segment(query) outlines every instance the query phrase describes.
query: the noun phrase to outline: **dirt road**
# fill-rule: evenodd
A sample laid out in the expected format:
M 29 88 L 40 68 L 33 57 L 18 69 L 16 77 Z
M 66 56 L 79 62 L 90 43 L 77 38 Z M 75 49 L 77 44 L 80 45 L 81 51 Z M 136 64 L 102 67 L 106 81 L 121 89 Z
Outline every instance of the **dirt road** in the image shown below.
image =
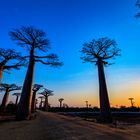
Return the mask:
M 75 117 L 70 117 L 61 115 L 54 113 L 49 113 L 37 111 L 37 118 L 33 120 L 30 121 L 10 122 L 0 124 L 0 140 L 140 140 L 140 125 L 131 126 L 131 128 L 127 127 L 124 129 L 117 128 L 113 128 L 109 126 L 93 123 L 94 122 L 85 121 L 79 118 Z

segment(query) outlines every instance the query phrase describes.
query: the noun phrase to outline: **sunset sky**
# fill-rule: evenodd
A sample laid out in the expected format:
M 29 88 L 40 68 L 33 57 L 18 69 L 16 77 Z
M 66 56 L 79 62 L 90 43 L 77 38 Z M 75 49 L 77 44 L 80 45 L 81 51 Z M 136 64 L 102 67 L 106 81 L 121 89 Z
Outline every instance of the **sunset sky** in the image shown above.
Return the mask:
M 54 90 L 54 96 L 50 97 L 49 103 L 53 106 L 59 106 L 58 98 L 64 98 L 64 103 L 66 103 L 70 106 L 85 106 L 85 101 L 88 100 L 91 105 L 95 106 L 99 105 L 98 81 L 97 68 L 94 64 L 83 63 L 80 59 L 80 51 L 84 42 L 90 41 L 94 38 L 97 39 L 101 37 L 108 37 L 112 39 L 115 39 L 118 45 L 117 47 L 121 49 L 121 57 L 117 57 L 115 60 L 111 60 L 111 62 L 115 62 L 115 64 L 105 68 L 106 77 L 111 106 L 121 105 L 130 106 L 129 96 L 135 98 L 135 105 L 140 107 L 140 17 L 138 20 L 134 17 L 140 9 L 135 6 L 136 0 L 1 0 L 0 9 L 0 25 L 1 29 L 0 32 L 0 40 L 1 48 L 13 48 L 25 55 L 29 52 L 26 49 L 16 45 L 9 37 L 8 32 L 13 28 L 18 28 L 23 25 L 27 26 L 32 25 L 46 32 L 47 37 L 50 41 L 50 45 L 52 48 L 49 53 L 54 52 L 58 54 L 60 58 L 64 63 L 64 66 L 58 69 L 49 67 L 41 64 L 36 64 L 35 70 L 34 83 L 42 84 L 49 89 Z M 18 71 L 12 69 L 11 74 L 4 73 L 2 81 L 4 83 L 15 83 L 18 85 L 22 85 L 24 80 L 27 68 L 23 68 Z M 14 97 L 10 96 L 9 101 L 14 99 Z M 3 96 L 1 92 L 0 97 L 0 102 Z

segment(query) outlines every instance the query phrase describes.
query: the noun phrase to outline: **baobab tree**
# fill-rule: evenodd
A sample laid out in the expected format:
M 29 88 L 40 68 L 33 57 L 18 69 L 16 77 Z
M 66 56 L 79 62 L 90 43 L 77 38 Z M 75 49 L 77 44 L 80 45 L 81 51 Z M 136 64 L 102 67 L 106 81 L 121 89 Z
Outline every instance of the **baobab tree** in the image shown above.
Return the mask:
M 3 112 L 4 111 L 5 111 L 8 101 L 9 93 L 13 91 L 20 90 L 21 90 L 21 86 L 18 86 L 14 84 L 8 84 L 2 83 L 0 87 L 0 91 L 5 91 L 2 101 L 1 107 Z
M 16 105 L 17 107 L 18 103 L 19 96 L 22 94 L 18 92 L 19 93 L 15 92 L 17 93 L 14 93 L 11 95 L 16 96 L 15 106 Z
M 49 109 L 49 105 L 48 98 L 49 96 L 53 96 L 54 95 L 52 90 L 47 90 L 49 89 L 44 88 L 44 91 L 39 94 L 42 94 L 45 98 L 45 102 L 44 107 L 45 111 L 49 112 L 48 111 Z
M 117 45 L 115 41 L 110 39 L 106 37 L 104 38 L 100 38 L 96 40 L 94 38 L 91 42 L 87 43 L 84 43 L 81 52 L 81 60 L 82 58 L 83 62 L 87 62 L 94 63 L 98 68 L 99 88 L 100 106 L 100 112 L 101 110 L 100 116 L 98 121 L 106 123 L 111 122 L 112 122 L 112 119 L 110 109 L 110 105 L 109 101 L 107 88 L 106 83 L 106 81 L 104 71 L 104 66 L 106 65 L 110 65 L 112 64 L 108 62 L 109 59 L 114 58 L 116 57 L 114 56 L 119 56 L 120 54 L 120 49 L 119 49 L 116 47 Z
M 137 0 L 136 5 L 136 6 L 140 8 L 140 0 Z M 138 13 L 137 13 L 135 17 L 137 18 L 140 17 L 140 12 Z
M 33 86 L 32 92 L 33 90 L 32 97 L 32 101 L 31 108 L 31 112 L 34 112 L 36 107 L 36 94 L 40 89 L 41 87 L 42 89 L 43 85 L 35 84 Z
M 63 98 L 59 98 L 58 100 L 60 104 L 60 108 L 62 108 L 62 102 L 65 100 Z
M 44 96 L 39 96 L 38 98 L 42 99 L 40 100 L 39 109 L 43 110 L 42 109 L 42 107 Z
M 127 99 L 130 100 L 131 104 L 131 107 L 134 107 L 134 101 L 133 103 L 134 98 L 133 99 L 132 97 Z
M 14 49 L 8 49 L 0 48 L 0 82 L 1 84 L 2 75 L 3 71 L 7 71 L 6 70 L 8 71 L 12 69 L 14 69 L 19 70 L 21 66 L 25 66 L 26 64 L 26 60 L 25 62 L 26 57 L 22 57 L 20 53 L 15 51 Z M 8 62 L 10 62 L 10 66 L 9 64 Z
M 86 108 L 88 108 L 88 101 L 85 101 L 86 105 Z
M 34 111 L 36 111 L 36 108 L 38 103 L 38 99 L 36 97 L 35 102 L 35 107 Z
M 27 27 L 23 26 L 22 27 L 18 29 L 14 29 L 9 33 L 11 37 L 11 39 L 15 41 L 19 46 L 27 48 L 29 51 L 29 63 L 26 75 L 24 82 L 20 100 L 17 113 L 16 116 L 17 120 L 21 120 L 29 118 L 31 114 L 31 109 L 32 91 L 32 86 L 33 82 L 34 72 L 35 63 L 38 62 L 42 63 L 43 64 L 56 67 L 58 66 L 62 66 L 62 62 L 60 62 L 58 56 L 55 54 L 47 54 L 44 56 L 37 56 L 36 52 L 37 53 L 39 51 L 47 52 L 50 47 L 47 45 L 49 45 L 49 41 L 46 39 L 46 35 L 45 32 L 39 29 L 37 29 L 31 26 Z

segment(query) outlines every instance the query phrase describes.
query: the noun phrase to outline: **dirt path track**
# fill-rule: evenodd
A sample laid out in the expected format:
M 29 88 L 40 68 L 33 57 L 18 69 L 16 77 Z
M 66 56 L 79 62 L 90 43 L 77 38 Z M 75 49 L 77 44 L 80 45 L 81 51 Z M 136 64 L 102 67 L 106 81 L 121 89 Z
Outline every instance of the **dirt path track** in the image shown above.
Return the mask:
M 92 122 L 85 121 L 79 118 L 75 117 L 70 117 L 61 115 L 54 113 L 49 113 L 38 111 L 37 114 L 37 118 L 34 120 L 29 121 L 11 122 L 4 123 L 0 124 L 0 140 L 140 140 L 140 125 L 132 126 L 129 128 L 122 129 L 116 128 L 112 128 L 112 127 L 94 123 Z

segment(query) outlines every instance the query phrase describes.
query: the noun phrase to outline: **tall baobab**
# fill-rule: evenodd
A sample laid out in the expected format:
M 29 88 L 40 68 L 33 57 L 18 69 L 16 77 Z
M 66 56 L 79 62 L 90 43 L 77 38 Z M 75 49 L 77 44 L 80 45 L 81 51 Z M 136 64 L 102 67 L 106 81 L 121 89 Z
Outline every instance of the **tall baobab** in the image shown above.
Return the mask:
M 2 111 L 5 111 L 7 105 L 9 94 L 11 91 L 21 90 L 21 86 L 18 86 L 14 84 L 8 84 L 2 83 L 0 89 L 0 91 L 5 91 L 4 95 L 1 106 L 2 107 Z
M 86 105 L 86 108 L 88 108 L 88 101 L 85 101 Z
M 100 106 L 100 112 L 101 110 L 99 121 L 102 122 L 109 123 L 107 122 L 112 122 L 112 119 L 110 109 L 110 105 L 108 96 L 108 92 L 107 89 L 105 76 L 104 71 L 104 65 L 109 65 L 112 63 L 108 63 L 108 60 L 112 58 L 115 58 L 115 56 L 119 56 L 120 54 L 120 49 L 119 49 L 116 47 L 117 45 L 115 41 L 110 39 L 106 37 L 104 38 L 100 38 L 97 40 L 93 39 L 92 41 L 88 43 L 84 43 L 81 52 L 82 55 L 81 58 L 84 62 L 88 62 L 93 63 L 96 65 L 97 65 L 98 69 L 99 87 Z
M 18 103 L 19 96 L 22 94 L 18 92 L 19 93 L 14 93 L 11 95 L 16 96 L 15 106 L 16 105 L 17 107 Z
M 132 97 L 127 99 L 130 100 L 131 104 L 131 107 L 134 107 L 134 101 L 133 103 L 134 98 L 133 99 Z
M 60 108 L 62 108 L 62 103 L 64 99 L 63 98 L 59 98 L 58 100 L 60 104 Z
M 25 61 L 25 57 L 22 57 L 20 53 L 15 51 L 14 49 L 6 49 L 0 48 L 0 82 L 1 84 L 2 75 L 3 71 L 8 70 L 8 71 L 12 69 L 18 69 L 16 70 L 20 69 L 21 66 L 25 66 L 26 65 Z M 12 61 L 14 62 L 9 65 L 8 62 L 10 61 L 11 63 Z
M 39 96 L 38 98 L 42 99 L 40 100 L 39 109 L 43 110 L 42 109 L 42 107 L 44 96 Z
M 140 8 L 140 0 L 137 0 L 136 5 L 136 6 Z M 140 17 L 140 12 L 138 13 L 137 13 L 135 17 Z
M 48 47 L 49 43 L 50 42 L 46 39 L 46 35 L 45 32 L 39 29 L 37 29 L 31 26 L 27 27 L 24 26 L 18 29 L 14 29 L 9 33 L 11 37 L 12 40 L 16 41 L 16 42 L 19 46 L 27 48 L 29 51 L 29 63 L 26 75 L 24 82 L 20 100 L 16 117 L 18 119 L 16 120 L 21 120 L 25 119 L 29 117 L 31 113 L 31 109 L 32 91 L 32 86 L 33 82 L 34 72 L 35 63 L 38 62 L 42 63 L 43 64 L 56 67 L 57 66 L 61 66 L 63 62 L 59 62 L 59 59 L 57 55 L 55 54 L 48 54 L 44 56 L 37 56 L 37 54 L 35 54 L 39 51 L 47 52 L 50 47 Z
M 33 90 L 32 98 L 31 111 L 32 112 L 34 112 L 36 107 L 36 94 L 40 89 L 41 87 L 42 89 L 43 85 L 35 84 L 33 86 L 32 92 Z
M 49 90 L 45 88 L 44 88 L 44 91 L 39 94 L 42 94 L 45 98 L 45 102 L 44 107 L 45 111 L 49 112 L 48 111 L 49 107 L 48 98 L 49 96 L 53 96 L 55 94 L 51 93 L 54 91 L 50 90 Z

